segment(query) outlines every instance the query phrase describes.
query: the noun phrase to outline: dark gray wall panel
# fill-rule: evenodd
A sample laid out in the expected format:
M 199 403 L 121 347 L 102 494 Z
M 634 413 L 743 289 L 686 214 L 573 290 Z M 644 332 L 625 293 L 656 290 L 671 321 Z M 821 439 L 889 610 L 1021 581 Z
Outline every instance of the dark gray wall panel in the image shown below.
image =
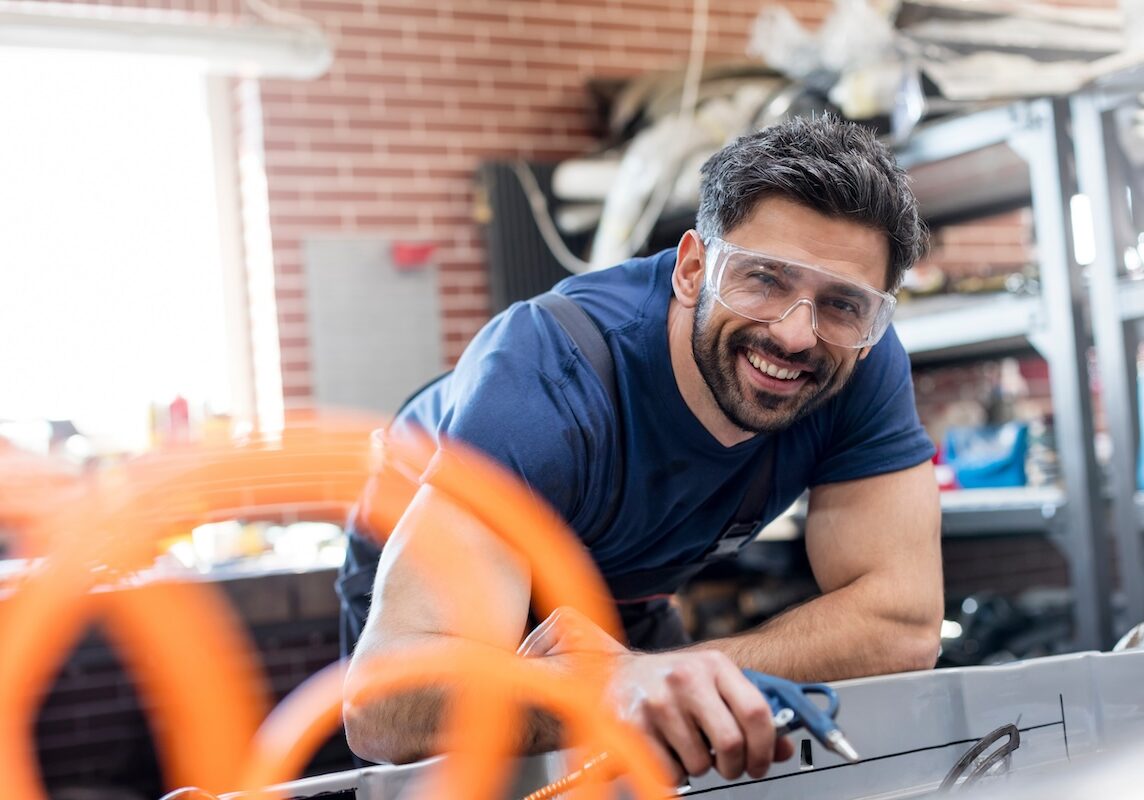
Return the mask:
M 307 289 L 314 398 L 317 404 L 393 413 L 406 396 L 443 370 L 437 269 L 431 265 L 408 271 L 397 271 L 390 256 L 390 241 L 364 237 L 314 237 L 304 243 L 303 257 Z

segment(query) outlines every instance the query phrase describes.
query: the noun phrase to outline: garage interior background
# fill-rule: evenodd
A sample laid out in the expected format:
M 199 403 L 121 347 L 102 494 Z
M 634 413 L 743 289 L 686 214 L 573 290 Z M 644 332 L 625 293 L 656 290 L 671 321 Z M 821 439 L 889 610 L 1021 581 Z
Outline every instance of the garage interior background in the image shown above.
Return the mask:
M 690 0 L 366 0 L 281 0 L 281 9 L 301 13 L 321 27 L 335 51 L 330 71 L 313 81 L 224 79 L 224 129 L 230 138 L 235 211 L 246 223 L 234 233 L 245 287 L 249 377 L 234 407 L 274 415 L 280 408 L 326 401 L 338 391 L 336 353 L 353 328 L 330 332 L 347 303 L 371 301 L 367 291 L 355 299 L 335 290 L 356 274 L 362 286 L 394 276 L 419 283 L 407 295 L 394 294 L 370 322 L 376 348 L 377 374 L 391 389 L 379 411 L 454 361 L 491 312 L 489 265 L 479 217 L 482 203 L 475 177 L 482 163 L 518 159 L 548 163 L 599 149 L 602 132 L 598 100 L 585 88 L 591 81 L 681 68 L 691 44 L 693 12 Z M 43 710 L 37 732 L 45 779 L 64 797 L 69 787 L 107 786 L 108 797 L 152 796 L 159 788 L 145 723 L 129 681 L 96 633 L 72 658 Z M 224 584 L 254 633 L 279 697 L 337 655 L 335 608 L 328 567 L 296 574 L 225 579 Z M 949 596 L 976 595 L 983 603 L 1037 589 L 1044 608 L 1058 609 L 1069 577 L 1065 557 L 1043 534 L 948 538 L 944 546 Z M 1021 402 L 1024 412 L 1042 421 L 1051 415 L 1047 366 L 1035 353 L 1024 351 L 1010 360 L 976 359 L 920 367 L 915 375 L 920 413 L 932 433 L 965 419 L 966 405 Z M 1033 260 L 1030 211 L 1022 209 L 939 229 L 928 261 L 953 281 L 1021 273 Z M 710 5 L 706 62 L 742 61 L 760 4 L 757 0 L 720 0 Z M 737 574 L 722 574 L 694 594 L 692 623 L 716 634 L 741 621 L 751 603 Z M 252 10 L 238 0 L 109 3 L 207 15 L 222 26 L 247 21 Z M 772 597 L 789 597 L 807 589 L 795 555 L 779 548 L 760 557 Z M 792 0 L 783 4 L 801 22 L 814 28 L 833 10 L 833 3 Z M 312 764 L 312 773 L 347 766 L 344 744 L 333 740 Z M 1000 603 L 990 608 L 1016 625 L 1022 611 Z M 1073 0 L 1069 7 L 1115 8 L 1115 2 Z M 319 327 L 312 315 L 323 312 L 332 327 Z M 381 260 L 390 271 L 381 276 L 371 267 Z

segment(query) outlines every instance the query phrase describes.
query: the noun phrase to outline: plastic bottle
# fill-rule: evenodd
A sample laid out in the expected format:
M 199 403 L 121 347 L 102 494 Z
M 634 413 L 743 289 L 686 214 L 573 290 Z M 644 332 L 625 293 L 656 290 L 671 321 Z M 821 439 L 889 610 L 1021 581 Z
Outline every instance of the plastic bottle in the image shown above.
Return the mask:
M 176 395 L 169 407 L 169 424 L 170 442 L 179 443 L 190 441 L 190 422 L 188 401 L 181 395 Z

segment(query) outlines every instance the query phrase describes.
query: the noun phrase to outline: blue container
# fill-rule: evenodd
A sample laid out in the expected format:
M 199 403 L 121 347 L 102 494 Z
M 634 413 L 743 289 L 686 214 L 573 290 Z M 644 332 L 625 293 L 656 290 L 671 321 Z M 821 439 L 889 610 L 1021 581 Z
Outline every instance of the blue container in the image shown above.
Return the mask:
M 1028 447 L 1028 425 L 1023 422 L 1010 422 L 1002 425 L 975 428 L 961 427 L 951 428 L 947 431 L 944 444 L 945 460 L 952 468 L 961 488 L 984 488 L 1017 487 L 1026 485 L 1025 459 Z

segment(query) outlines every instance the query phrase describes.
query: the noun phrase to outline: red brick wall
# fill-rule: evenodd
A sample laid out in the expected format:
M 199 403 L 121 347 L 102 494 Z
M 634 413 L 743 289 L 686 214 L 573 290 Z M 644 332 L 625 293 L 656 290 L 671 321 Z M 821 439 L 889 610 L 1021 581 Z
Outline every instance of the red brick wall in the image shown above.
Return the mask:
M 679 67 L 687 60 L 692 16 L 690 0 L 471 0 L 351 2 L 344 0 L 305 0 L 300 7 L 324 25 L 338 53 L 330 75 L 313 83 L 267 82 L 263 93 L 270 200 L 283 339 L 284 390 L 288 398 L 309 396 L 309 379 L 298 241 L 316 231 L 360 231 L 400 239 L 437 243 L 445 358 L 452 363 L 489 314 L 483 246 L 472 218 L 474 168 L 484 159 L 519 157 L 553 159 L 582 152 L 596 145 L 584 83 L 589 77 L 639 74 L 648 70 Z M 758 0 L 730 0 L 713 4 L 707 51 L 711 60 L 742 56 Z M 793 7 L 805 19 L 819 19 L 827 6 L 805 1 Z

